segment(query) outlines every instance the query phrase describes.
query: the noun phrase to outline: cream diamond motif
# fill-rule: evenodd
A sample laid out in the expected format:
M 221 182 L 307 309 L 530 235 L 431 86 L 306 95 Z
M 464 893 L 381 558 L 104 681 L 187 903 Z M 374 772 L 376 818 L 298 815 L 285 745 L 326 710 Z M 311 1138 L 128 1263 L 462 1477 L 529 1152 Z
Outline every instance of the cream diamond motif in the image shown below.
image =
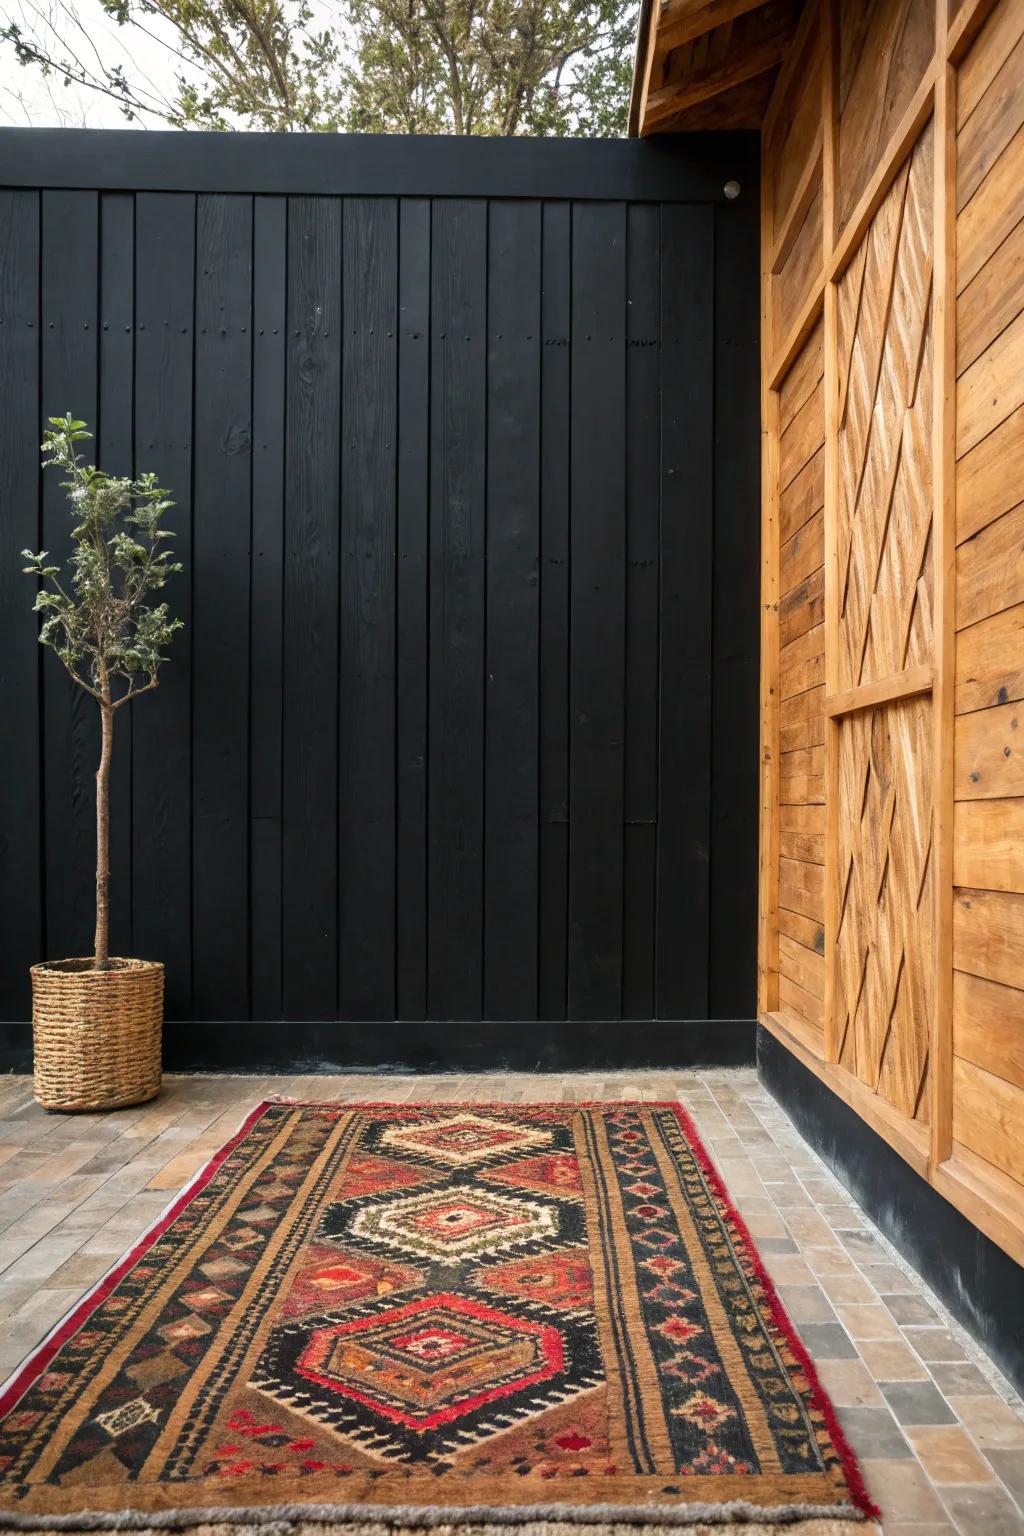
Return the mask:
M 456 1263 L 507 1250 L 529 1242 L 557 1236 L 559 1228 L 557 1208 L 546 1203 L 512 1197 L 473 1188 L 451 1187 L 373 1204 L 356 1211 L 349 1228 L 351 1235 L 403 1253 L 439 1262 Z
M 455 1169 L 473 1166 L 510 1153 L 517 1153 L 550 1147 L 553 1133 L 546 1129 L 478 1115 L 471 1112 L 463 1112 L 441 1119 L 422 1119 L 413 1123 L 389 1126 L 381 1138 L 381 1145 L 394 1153 L 424 1157 Z

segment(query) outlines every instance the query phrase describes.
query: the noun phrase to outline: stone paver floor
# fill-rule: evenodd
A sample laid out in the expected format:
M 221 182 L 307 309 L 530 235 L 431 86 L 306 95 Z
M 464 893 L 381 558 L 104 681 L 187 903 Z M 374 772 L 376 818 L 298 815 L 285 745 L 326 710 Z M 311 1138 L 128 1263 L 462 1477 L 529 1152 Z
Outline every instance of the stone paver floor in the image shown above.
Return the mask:
M 759 1083 L 753 1070 L 676 1073 L 387 1077 L 171 1077 L 153 1104 L 109 1115 L 49 1116 L 35 1106 L 28 1077 L 0 1078 L 0 1378 L 11 1372 L 58 1320 L 131 1244 L 237 1126 L 246 1111 L 263 1098 L 491 1101 L 678 1098 L 690 1110 L 813 1356 L 884 1516 L 884 1530 L 897 1536 L 1024 1536 L 1024 1410 L 1018 1397 L 859 1210 Z

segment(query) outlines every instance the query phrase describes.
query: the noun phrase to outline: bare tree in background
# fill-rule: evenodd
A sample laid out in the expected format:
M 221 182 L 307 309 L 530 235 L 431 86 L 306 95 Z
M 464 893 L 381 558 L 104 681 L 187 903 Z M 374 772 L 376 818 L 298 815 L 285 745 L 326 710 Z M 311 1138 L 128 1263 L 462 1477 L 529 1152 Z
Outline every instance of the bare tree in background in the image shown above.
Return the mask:
M 54 85 L 68 83 L 116 102 L 128 121 L 185 128 L 422 133 L 616 136 L 624 133 L 636 8 L 634 0 L 344 0 L 343 9 L 327 9 L 322 0 L 88 0 L 80 11 L 73 0 L 0 0 L 0 35 L 24 66 Z M 103 52 L 104 34 L 87 20 L 90 6 L 100 7 L 124 32 L 129 51 L 133 34 L 170 50 L 166 88 Z

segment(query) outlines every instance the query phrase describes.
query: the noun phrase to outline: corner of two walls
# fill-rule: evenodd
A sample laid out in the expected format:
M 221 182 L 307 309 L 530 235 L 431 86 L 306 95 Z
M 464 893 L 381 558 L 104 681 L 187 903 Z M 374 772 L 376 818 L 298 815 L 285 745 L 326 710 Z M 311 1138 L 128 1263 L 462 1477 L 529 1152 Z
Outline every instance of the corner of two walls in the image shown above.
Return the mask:
M 1016 736 L 1024 681 L 1024 8 L 1015 0 L 809 0 L 764 123 L 762 192 L 763 542 L 759 1007 L 762 1023 L 963 1214 L 1020 1261 L 1024 1255 L 1024 757 Z

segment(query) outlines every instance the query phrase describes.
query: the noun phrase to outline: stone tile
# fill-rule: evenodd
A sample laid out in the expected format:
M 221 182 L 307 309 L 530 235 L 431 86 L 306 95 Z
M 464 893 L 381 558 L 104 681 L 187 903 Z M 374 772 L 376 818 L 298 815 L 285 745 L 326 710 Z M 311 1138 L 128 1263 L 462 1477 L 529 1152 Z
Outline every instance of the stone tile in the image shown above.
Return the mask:
M 906 1293 L 915 1293 L 919 1284 L 914 1277 L 906 1275 L 896 1266 L 887 1261 L 879 1263 L 872 1262 L 860 1265 L 865 1277 L 879 1293 L 889 1294 Z
M 913 1458 L 911 1447 L 887 1406 L 836 1406 L 840 1422 L 859 1458 L 894 1460 Z
M 939 1316 L 929 1302 L 922 1296 L 909 1293 L 900 1294 L 883 1294 L 881 1299 L 901 1326 L 935 1326 L 940 1324 Z
M 931 1374 L 940 1390 L 949 1396 L 976 1396 L 993 1395 L 996 1391 L 988 1378 L 971 1362 L 965 1360 L 949 1362 L 937 1362 L 930 1365 Z
M 799 1326 L 800 1336 L 813 1360 L 857 1359 L 856 1346 L 842 1327 L 836 1323 L 808 1323 Z
M 927 1381 L 929 1374 L 923 1363 L 903 1340 L 878 1340 L 874 1341 L 860 1341 L 859 1352 L 867 1367 L 876 1381 Z
M 904 1336 L 925 1362 L 938 1362 L 961 1361 L 967 1359 L 963 1348 L 947 1329 L 932 1327 L 930 1328 L 913 1328 L 906 1330 Z
M 917 1382 L 884 1382 L 879 1385 L 898 1422 L 905 1426 L 937 1425 L 955 1423 L 958 1415 L 931 1381 Z
M 862 1361 L 850 1359 L 817 1360 L 817 1371 L 822 1384 L 835 1406 L 880 1406 L 883 1401 L 881 1391 Z
M 901 1339 L 900 1331 L 889 1310 L 880 1304 L 850 1304 L 837 1306 L 837 1316 L 854 1340 Z
M 984 1483 L 993 1480 L 993 1471 L 961 1426 L 908 1427 L 907 1435 L 922 1465 L 935 1484 L 941 1486 Z
M 868 1491 L 882 1512 L 887 1531 L 899 1522 L 916 1521 L 941 1521 L 944 1517 L 943 1503 L 916 1461 L 879 1461 L 868 1456 L 860 1461 Z
M 820 1285 L 805 1285 L 780 1287 L 780 1295 L 787 1312 L 794 1323 L 827 1323 L 836 1321 L 836 1314 Z
M 952 1396 L 949 1403 L 977 1444 L 986 1452 L 991 1449 L 1007 1449 L 1024 1447 L 1024 1418 L 997 1396 L 972 1396 Z
M 1024 1509 L 1024 1458 L 1018 1450 L 1001 1450 L 993 1449 L 986 1451 L 986 1457 L 1019 1505 Z
M 794 1254 L 798 1253 L 797 1243 L 790 1237 L 781 1237 L 759 1237 L 756 1245 L 762 1255 L 787 1253 Z
M 961 1536 L 1020 1536 L 1024 1526 L 1020 1511 L 1001 1487 L 995 1485 L 988 1487 L 943 1488 L 939 1490 Z
M 866 1279 L 862 1275 L 855 1272 L 848 1272 L 832 1275 L 822 1276 L 820 1284 L 833 1303 L 871 1303 L 877 1300 L 876 1294 Z

